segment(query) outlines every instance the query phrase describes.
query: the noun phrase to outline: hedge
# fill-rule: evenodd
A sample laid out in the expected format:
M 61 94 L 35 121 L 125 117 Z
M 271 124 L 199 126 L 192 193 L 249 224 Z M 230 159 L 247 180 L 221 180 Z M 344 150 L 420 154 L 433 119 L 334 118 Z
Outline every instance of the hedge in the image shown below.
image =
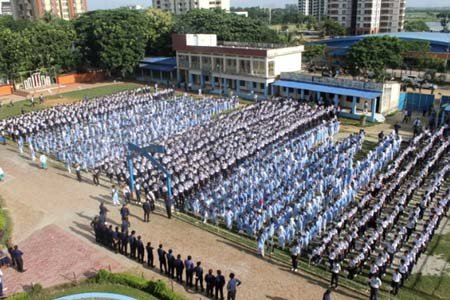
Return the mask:
M 168 288 L 165 283 L 159 280 L 155 282 L 153 281 L 149 281 L 141 277 L 136 276 L 124 273 L 112 273 L 103 269 L 98 272 L 96 276 L 90 280 L 96 283 L 108 283 L 119 284 L 127 286 L 144 291 L 162 300 L 182 300 L 186 299 L 182 296 L 177 294 Z

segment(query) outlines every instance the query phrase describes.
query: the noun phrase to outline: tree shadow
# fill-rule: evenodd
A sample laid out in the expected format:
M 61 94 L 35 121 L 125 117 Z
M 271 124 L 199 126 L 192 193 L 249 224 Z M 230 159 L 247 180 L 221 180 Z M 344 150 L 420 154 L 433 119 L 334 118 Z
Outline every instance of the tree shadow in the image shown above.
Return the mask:
M 97 201 L 101 203 L 105 202 L 105 204 L 109 202 L 110 202 L 110 198 L 106 195 L 93 196 L 91 195 L 92 196 L 88 196 L 92 199 Z
M 36 168 L 40 170 L 42 170 L 40 166 L 36 163 L 32 162 L 29 162 L 28 165 L 32 167 Z
M 266 295 L 266 298 L 272 300 L 289 300 L 289 299 L 281 297 L 275 296 Z

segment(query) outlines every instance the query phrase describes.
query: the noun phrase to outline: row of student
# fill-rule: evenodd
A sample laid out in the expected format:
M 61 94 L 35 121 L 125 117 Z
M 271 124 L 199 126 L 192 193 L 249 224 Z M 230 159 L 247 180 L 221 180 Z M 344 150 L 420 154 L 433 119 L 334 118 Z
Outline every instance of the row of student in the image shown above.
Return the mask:
M 188 288 L 195 288 L 195 291 L 205 292 L 207 297 L 218 299 L 224 299 L 224 287 L 227 291 L 227 299 L 232 300 L 236 299 L 237 287 L 241 284 L 240 280 L 236 278 L 234 273 L 230 273 L 228 283 L 220 269 L 215 272 L 211 269 L 205 274 L 201 261 L 194 261 L 190 254 L 183 260 L 181 254 L 175 255 L 172 249 L 165 250 L 160 243 L 156 251 L 156 255 L 158 258 L 160 272 L 175 280 L 181 284 L 185 283 Z M 95 237 L 97 242 L 116 252 L 129 257 L 134 260 L 151 268 L 155 268 L 155 249 L 151 242 L 145 244 L 140 236 L 133 229 L 130 233 L 127 231 L 119 230 L 119 228 L 100 221 L 97 219 L 91 224 L 94 228 Z

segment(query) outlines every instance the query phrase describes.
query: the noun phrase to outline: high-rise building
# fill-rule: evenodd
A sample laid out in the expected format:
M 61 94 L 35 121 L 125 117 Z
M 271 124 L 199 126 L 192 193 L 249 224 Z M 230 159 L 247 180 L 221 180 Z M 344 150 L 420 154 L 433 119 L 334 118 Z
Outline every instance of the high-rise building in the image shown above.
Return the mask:
M 371 34 L 381 32 L 397 32 L 402 31 L 405 17 L 405 6 L 406 0 L 328 0 L 328 17 L 337 21 L 347 28 L 350 34 Z
M 74 18 L 78 15 L 87 11 L 87 0 L 12 0 L 12 8 L 13 14 L 15 18 L 30 19 L 34 20 L 39 18 L 43 16 L 45 12 L 49 12 L 54 15 L 60 18 L 68 20 Z
M 306 16 L 310 15 L 315 17 L 319 20 L 323 19 L 323 17 L 327 15 L 328 4 L 328 0 L 299 0 L 298 3 L 298 8 L 301 13 Z
M 403 31 L 405 18 L 406 0 L 381 0 L 380 27 L 380 32 L 399 32 Z
M 11 2 L 10 0 L 0 0 L 0 15 L 12 15 L 12 11 Z
M 228 11 L 230 10 L 230 0 L 213 0 L 215 1 L 209 0 L 153 0 L 153 7 L 156 8 L 166 10 L 176 14 L 184 13 L 190 10 L 195 9 L 217 9 L 217 8 Z

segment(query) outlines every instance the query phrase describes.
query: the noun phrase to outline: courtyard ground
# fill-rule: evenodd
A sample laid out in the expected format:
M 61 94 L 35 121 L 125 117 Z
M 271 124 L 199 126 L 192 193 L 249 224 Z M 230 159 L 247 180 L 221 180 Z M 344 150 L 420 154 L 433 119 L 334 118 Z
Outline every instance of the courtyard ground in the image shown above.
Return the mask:
M 110 211 L 109 222 L 117 226 L 120 219 L 118 209 L 110 206 L 109 182 L 102 182 L 102 187 L 96 187 L 91 184 L 90 178 L 86 178 L 87 182 L 80 183 L 59 164 L 51 161 L 49 171 L 40 170 L 36 162 L 32 162 L 27 158 L 19 155 L 15 146 L 9 145 L 5 147 L 0 146 L 0 165 L 6 172 L 6 181 L 0 184 L 0 195 L 4 198 L 7 209 L 14 223 L 13 241 L 25 250 L 25 266 L 28 271 L 22 274 L 11 270 L 6 271 L 5 282 L 9 293 L 25 289 L 33 282 L 39 282 L 47 286 L 84 278 L 96 270 L 107 267 L 111 268 L 113 272 L 126 271 L 140 275 L 152 280 L 160 279 L 172 285 L 169 279 L 126 258 L 115 254 L 95 244 L 89 224 L 98 211 L 98 204 L 105 200 Z M 292 274 L 285 265 L 269 260 L 263 260 L 256 256 L 254 251 L 238 246 L 227 240 L 176 219 L 168 220 L 162 210 L 151 216 L 151 222 L 147 224 L 142 222 L 140 207 L 132 206 L 132 228 L 142 235 L 145 242 L 151 241 L 154 246 L 163 242 L 165 250 L 172 248 L 176 254 L 180 253 L 184 257 L 189 254 L 202 261 L 205 268 L 220 269 L 226 274 L 233 271 L 244 283 L 239 291 L 239 299 L 320 299 L 329 283 L 304 272 Z M 447 267 L 448 259 L 437 257 L 435 253 L 429 253 L 430 257 L 416 273 L 415 281 L 409 281 L 407 289 L 400 294 L 401 299 L 420 299 L 421 294 L 434 298 L 434 293 L 439 296 L 448 279 Z M 393 130 L 393 124 L 402 120 L 403 116 L 400 112 L 386 118 L 387 123 L 364 126 L 367 143 L 375 143 L 378 139 L 378 133 L 383 130 L 386 134 Z M 341 120 L 342 124 L 338 139 L 351 133 L 359 131 L 358 121 Z M 340 287 L 333 295 L 333 299 L 361 299 L 360 295 Z M 174 290 L 183 294 L 192 299 L 202 299 L 202 296 L 173 283 Z M 70 97 L 52 97 L 57 101 L 63 99 L 80 99 L 88 92 L 79 90 L 70 92 Z M 401 124 L 400 134 L 406 138 L 412 137 L 412 122 L 408 124 Z M 439 278 L 443 285 L 435 286 L 433 291 L 426 283 L 433 279 Z M 432 273 L 427 273 L 424 266 L 434 265 L 436 270 Z M 425 120 L 420 114 L 414 114 L 413 119 L 418 116 Z
M 57 228 L 75 238 L 80 247 L 91 248 L 100 253 L 96 263 L 98 267 L 108 264 L 120 266 L 113 267 L 113 271 L 125 270 L 138 274 L 142 274 L 149 279 L 162 279 L 171 285 L 168 279 L 157 272 L 146 268 L 120 255 L 115 254 L 95 244 L 90 225 L 91 219 L 97 214 L 100 201 L 106 201 L 109 211 L 108 222 L 116 226 L 120 219 L 118 208 L 110 205 L 109 183 L 101 182 L 104 186 L 96 187 L 89 182 L 80 183 L 57 163 L 52 163 L 47 171 L 39 169 L 37 163 L 32 162 L 25 157 L 20 157 L 14 146 L 0 147 L 0 163 L 6 174 L 6 180 L 0 184 L 0 193 L 4 199 L 14 224 L 13 241 L 25 249 L 25 273 L 8 273 L 16 271 L 9 270 L 5 278 L 5 286 L 26 286 L 33 282 L 42 282 L 42 269 L 49 273 L 61 272 L 56 262 L 64 261 L 63 257 L 57 260 L 52 259 L 53 255 L 62 253 L 63 249 L 70 249 L 74 242 L 65 238 L 55 239 L 42 236 L 44 248 L 38 251 L 29 246 L 35 238 L 36 232 L 50 228 Z M 189 253 L 196 260 L 201 260 L 205 269 L 221 269 L 224 273 L 235 272 L 243 282 L 238 294 L 240 299 L 320 299 L 328 283 L 303 272 L 293 274 L 283 265 L 260 259 L 251 252 L 215 235 L 189 225 L 180 220 L 174 219 L 168 220 L 161 211 L 152 215 L 150 223 L 142 223 L 142 211 L 140 207 L 131 206 L 131 227 L 143 236 L 145 242 L 150 241 L 155 245 L 163 242 L 165 250 L 172 248 L 176 254 L 180 253 L 185 258 Z M 344 289 L 339 289 L 334 295 L 334 299 L 358 299 L 360 296 Z M 173 284 L 175 290 L 186 295 L 191 299 L 202 299 L 201 295 L 195 293 L 177 284 Z M 72 260 L 85 260 L 91 256 L 79 251 L 67 251 Z M 45 280 L 44 286 L 60 283 L 64 276 L 54 274 L 51 280 Z M 92 272 L 92 268 L 86 267 L 85 272 Z M 77 268 L 77 273 L 82 273 L 82 267 Z M 12 276 L 14 283 L 9 281 L 8 276 Z M 66 265 L 68 270 L 72 268 Z

